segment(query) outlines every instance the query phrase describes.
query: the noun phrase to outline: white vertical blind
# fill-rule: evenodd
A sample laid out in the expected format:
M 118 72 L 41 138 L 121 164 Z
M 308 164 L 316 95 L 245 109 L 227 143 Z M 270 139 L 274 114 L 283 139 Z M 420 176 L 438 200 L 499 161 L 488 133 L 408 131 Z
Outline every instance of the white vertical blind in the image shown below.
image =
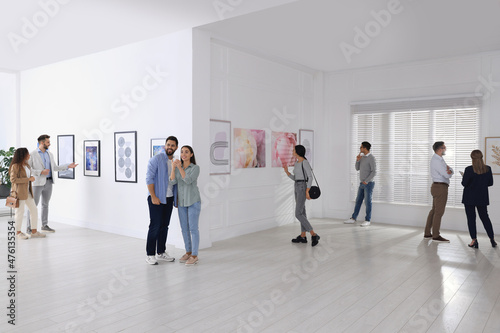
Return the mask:
M 377 160 L 377 172 L 373 197 L 373 201 L 403 204 L 420 205 L 429 205 L 432 201 L 430 190 L 431 181 L 429 166 L 433 154 L 432 145 L 435 141 L 444 141 L 447 147 L 447 153 L 444 159 L 455 171 L 455 175 L 451 178 L 448 201 L 448 206 L 462 206 L 461 201 L 462 193 L 461 176 L 458 171 L 463 171 L 466 166 L 471 165 L 470 152 L 479 148 L 479 133 L 480 99 L 468 99 L 465 107 L 459 107 L 464 104 L 464 98 L 455 98 L 391 102 L 351 105 L 352 117 L 352 157 L 353 165 L 361 143 L 366 140 L 372 144 L 371 151 Z M 359 182 L 359 174 L 353 167 L 351 174 L 352 191 L 351 196 L 355 199 Z

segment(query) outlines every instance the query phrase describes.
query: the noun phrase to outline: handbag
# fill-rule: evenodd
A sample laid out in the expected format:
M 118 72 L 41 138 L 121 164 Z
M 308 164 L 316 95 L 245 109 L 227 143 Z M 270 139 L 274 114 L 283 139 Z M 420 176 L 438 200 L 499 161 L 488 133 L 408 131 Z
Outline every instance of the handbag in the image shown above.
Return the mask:
M 6 199 L 6 207 L 13 208 L 19 208 L 19 200 L 17 197 L 17 192 L 15 191 L 11 191 L 10 196 L 9 195 Z M 15 196 L 13 196 L 13 193 L 15 193 Z
M 321 189 L 320 191 L 319 185 L 316 179 L 313 171 L 311 167 L 311 171 L 316 182 L 317 186 L 311 186 L 310 190 L 309 191 L 309 195 L 311 199 L 315 199 L 319 198 L 321 194 Z M 302 163 L 302 168 L 304 176 L 304 178 L 306 178 L 306 183 L 308 180 L 309 179 L 305 177 L 307 176 L 306 175 L 304 171 L 303 165 Z

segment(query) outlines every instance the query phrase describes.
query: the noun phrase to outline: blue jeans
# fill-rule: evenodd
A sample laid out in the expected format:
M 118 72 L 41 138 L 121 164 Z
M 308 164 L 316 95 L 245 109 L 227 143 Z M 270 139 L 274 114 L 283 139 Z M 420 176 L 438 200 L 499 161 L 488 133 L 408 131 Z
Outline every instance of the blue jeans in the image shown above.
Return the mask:
M 187 207 L 178 207 L 179 218 L 183 237 L 185 245 L 186 252 L 191 252 L 193 256 L 198 256 L 199 240 L 200 240 L 198 227 L 199 223 L 199 218 L 201 210 L 201 201 L 199 201 Z
M 166 250 L 166 242 L 171 215 L 173 208 L 174 197 L 167 198 L 166 204 L 155 205 L 152 203 L 151 196 L 148 196 L 148 202 L 150 217 L 149 231 L 147 237 L 146 250 L 148 256 L 154 256 L 155 252 L 162 255 Z
M 372 200 L 372 196 L 375 183 L 374 182 L 370 182 L 367 184 L 360 183 L 357 194 L 355 207 L 354 211 L 352 215 L 352 219 L 356 220 L 358 215 L 359 215 L 360 209 L 364 199 L 365 199 L 366 211 L 365 221 L 371 221 Z

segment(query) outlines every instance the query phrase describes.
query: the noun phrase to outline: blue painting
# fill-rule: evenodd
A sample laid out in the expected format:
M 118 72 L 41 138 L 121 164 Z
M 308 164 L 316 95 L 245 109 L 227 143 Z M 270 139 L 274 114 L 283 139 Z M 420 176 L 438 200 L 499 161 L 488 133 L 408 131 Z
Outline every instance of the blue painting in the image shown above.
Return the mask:
M 154 145 L 153 148 L 153 156 L 158 155 L 156 154 L 161 153 L 164 148 L 164 145 Z
M 87 146 L 86 149 L 86 164 L 85 166 L 86 170 L 91 171 L 97 171 L 98 169 L 98 161 L 97 146 Z

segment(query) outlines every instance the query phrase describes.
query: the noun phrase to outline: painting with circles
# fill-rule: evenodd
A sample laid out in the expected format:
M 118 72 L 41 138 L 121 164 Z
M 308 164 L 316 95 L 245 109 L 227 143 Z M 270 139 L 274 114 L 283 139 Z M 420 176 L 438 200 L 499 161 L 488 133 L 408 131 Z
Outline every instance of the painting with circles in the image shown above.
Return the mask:
M 137 131 L 131 131 L 127 132 L 114 132 L 115 144 L 115 182 L 126 182 L 137 183 L 137 135 Z

